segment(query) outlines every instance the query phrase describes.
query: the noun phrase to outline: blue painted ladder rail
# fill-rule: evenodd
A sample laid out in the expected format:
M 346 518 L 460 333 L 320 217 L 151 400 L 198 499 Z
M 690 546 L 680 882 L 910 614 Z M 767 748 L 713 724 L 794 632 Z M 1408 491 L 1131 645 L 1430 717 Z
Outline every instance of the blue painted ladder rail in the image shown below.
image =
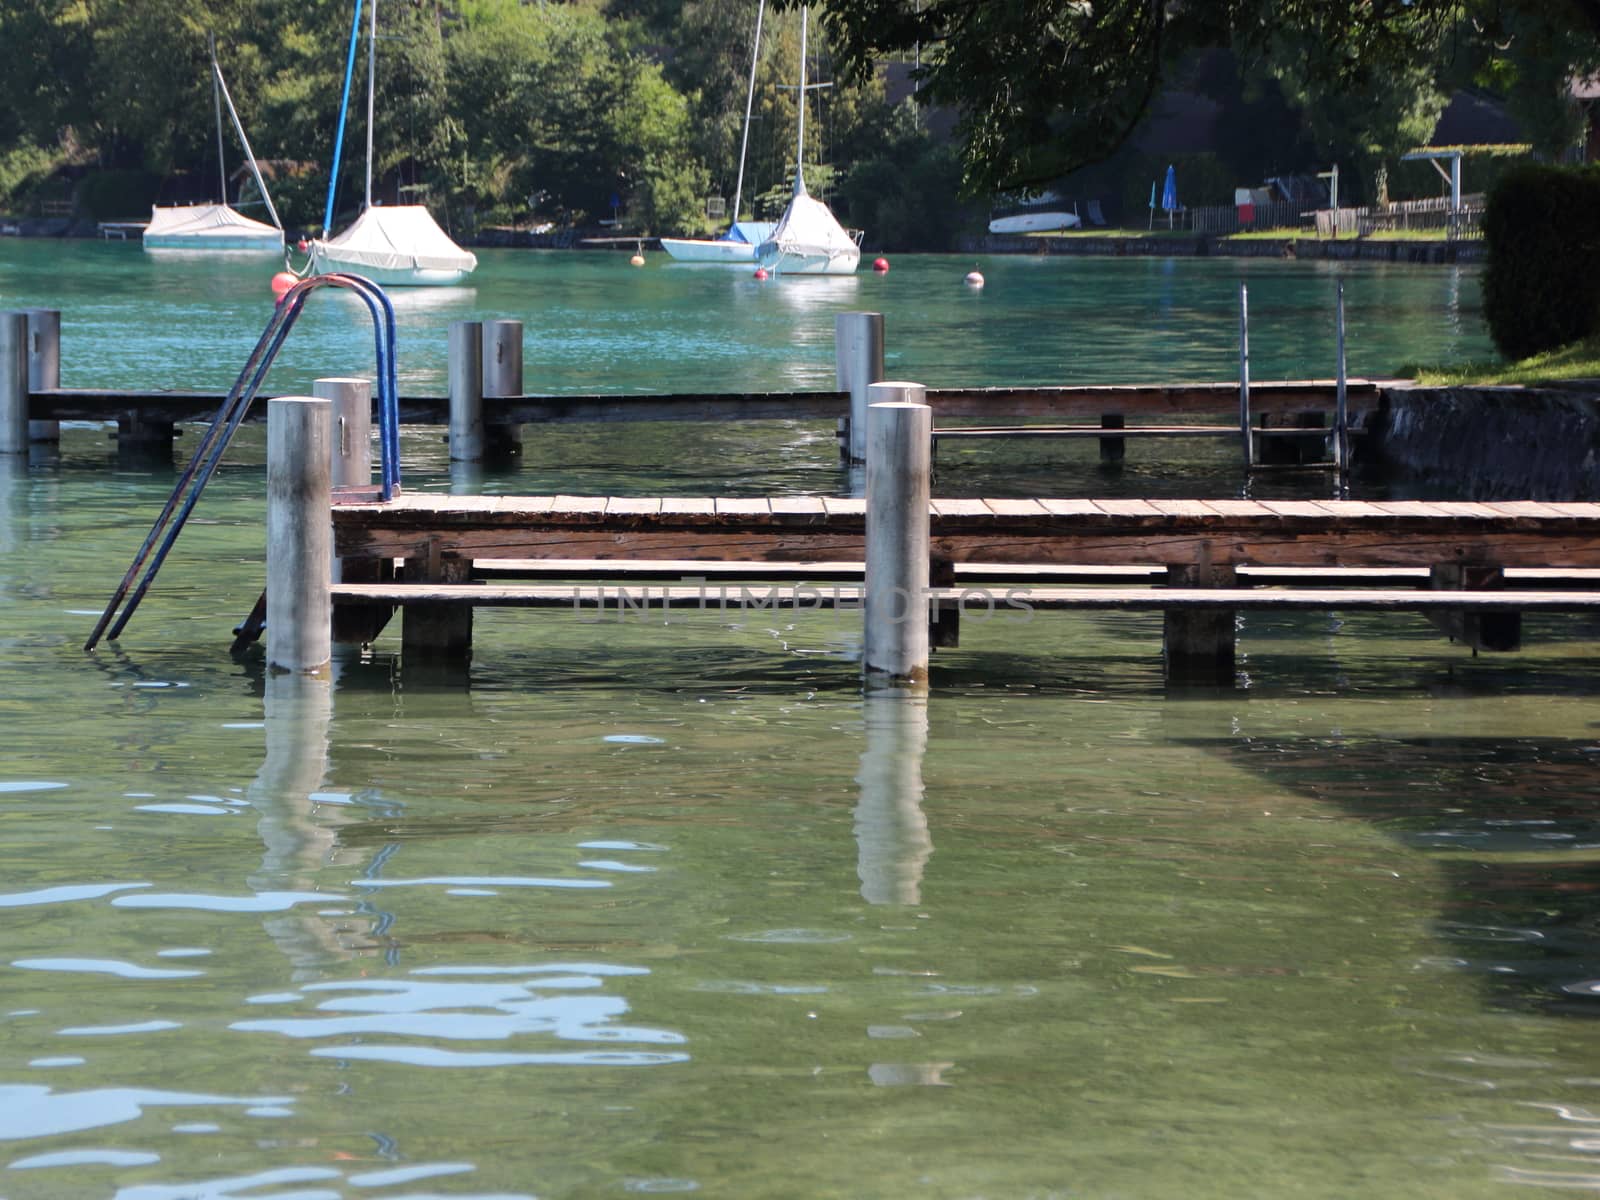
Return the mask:
M 284 294 L 240 374 L 198 442 L 194 454 L 84 645 L 85 651 L 93 650 L 103 636 L 117 639 L 145 596 L 262 384 L 266 374 L 302 310 L 309 293 L 322 287 L 337 287 L 355 292 L 365 303 L 373 319 L 378 384 L 382 499 L 391 499 L 400 486 L 398 403 L 394 307 L 380 287 L 362 276 L 331 273 L 302 280 Z M 133 581 L 144 570 L 136 587 Z

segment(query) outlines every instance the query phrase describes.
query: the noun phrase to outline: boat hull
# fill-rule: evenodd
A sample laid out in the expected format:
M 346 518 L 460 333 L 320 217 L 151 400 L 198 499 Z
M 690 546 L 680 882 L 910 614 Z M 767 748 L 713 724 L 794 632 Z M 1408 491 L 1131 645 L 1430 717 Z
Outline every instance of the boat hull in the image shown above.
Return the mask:
M 201 253 L 216 252 L 271 254 L 281 255 L 285 249 L 281 232 L 276 238 L 240 236 L 159 236 L 142 238 L 143 248 L 148 251 L 175 251 Z
M 414 267 L 378 267 L 359 262 L 341 262 L 337 258 L 318 252 L 314 248 L 310 266 L 310 274 L 346 273 L 362 276 L 383 287 L 451 287 L 463 283 L 471 273 L 471 269 L 445 269 Z
M 754 263 L 756 258 L 756 247 L 748 243 L 729 240 L 705 240 L 661 238 L 660 243 L 663 250 L 676 261 L 730 265 L 746 265 Z
M 1054 211 L 1018 214 L 991 220 L 988 226 L 990 234 L 1011 234 L 1055 231 L 1080 227 L 1081 220 L 1075 213 Z
M 829 276 L 850 275 L 856 273 L 859 263 L 859 251 L 852 253 L 834 253 L 787 250 L 771 252 L 760 257 L 760 265 L 774 275 L 825 275 Z

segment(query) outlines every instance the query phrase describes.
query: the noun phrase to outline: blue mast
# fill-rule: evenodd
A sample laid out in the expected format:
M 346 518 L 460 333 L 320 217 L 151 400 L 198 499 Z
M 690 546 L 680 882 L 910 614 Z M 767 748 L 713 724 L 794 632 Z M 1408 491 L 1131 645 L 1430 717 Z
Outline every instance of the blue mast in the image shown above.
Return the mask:
M 322 236 L 325 240 L 330 233 L 334 212 L 335 196 L 340 165 L 348 105 L 358 44 L 362 0 L 356 0 L 349 43 L 342 98 L 322 232 Z

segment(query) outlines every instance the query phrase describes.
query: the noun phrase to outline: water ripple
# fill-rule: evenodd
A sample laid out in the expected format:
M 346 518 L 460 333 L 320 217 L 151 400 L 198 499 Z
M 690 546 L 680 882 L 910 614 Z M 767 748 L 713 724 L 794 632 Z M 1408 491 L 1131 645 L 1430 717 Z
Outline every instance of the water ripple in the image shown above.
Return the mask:
M 0 894 L 0 908 L 55 904 L 90 899 L 96 899 L 115 892 L 150 887 L 148 882 L 101 884 L 65 885 L 19 893 Z
M 57 1167 L 102 1165 L 109 1166 L 135 1166 L 152 1164 L 161 1160 L 158 1154 L 147 1152 L 122 1151 L 109 1149 L 86 1149 L 43 1154 L 16 1160 L 9 1164 L 9 1169 L 18 1170 Z
M 363 879 L 351 881 L 353 886 L 372 888 L 394 888 L 420 886 L 555 888 L 570 889 L 598 889 L 612 887 L 610 880 L 564 879 L 506 876 L 436 876 L 411 879 Z
M 123 896 L 111 901 L 114 907 L 150 909 L 196 909 L 216 912 L 257 913 L 286 911 L 301 903 L 325 903 L 331 899 L 345 899 L 338 894 L 298 892 L 263 892 L 243 897 L 218 896 L 200 893 L 157 893 Z
M 128 1122 L 142 1117 L 145 1107 L 252 1106 L 263 1104 L 292 1104 L 291 1097 L 245 1097 L 134 1088 L 108 1088 L 59 1093 L 46 1086 L 0 1084 L 0 1140 L 16 1140 L 49 1136 Z
M 146 968 L 115 960 L 64 958 L 15 959 L 10 965 L 17 968 L 31 970 L 75 972 L 93 974 L 107 974 L 129 979 L 156 979 L 189 978 L 200 976 L 205 972 L 196 970 Z
M 314 1057 L 347 1060 L 383 1061 L 403 1065 L 451 1068 L 474 1068 L 525 1065 L 610 1066 L 648 1066 L 673 1064 L 689 1061 L 688 1053 L 603 1050 L 537 1053 L 456 1052 L 432 1047 L 363 1045 L 319 1048 L 310 1052 Z

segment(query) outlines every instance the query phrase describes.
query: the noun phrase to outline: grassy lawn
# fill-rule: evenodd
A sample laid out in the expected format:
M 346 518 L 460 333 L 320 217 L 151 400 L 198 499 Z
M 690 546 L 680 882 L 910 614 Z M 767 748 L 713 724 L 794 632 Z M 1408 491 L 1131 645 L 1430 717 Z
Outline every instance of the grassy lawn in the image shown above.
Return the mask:
M 1447 369 L 1410 365 L 1401 368 L 1398 374 L 1415 379 L 1420 385 L 1438 387 L 1483 385 L 1513 385 L 1534 386 L 1544 383 L 1589 379 L 1600 380 L 1600 335 L 1589 339 L 1513 363 L 1473 363 Z

